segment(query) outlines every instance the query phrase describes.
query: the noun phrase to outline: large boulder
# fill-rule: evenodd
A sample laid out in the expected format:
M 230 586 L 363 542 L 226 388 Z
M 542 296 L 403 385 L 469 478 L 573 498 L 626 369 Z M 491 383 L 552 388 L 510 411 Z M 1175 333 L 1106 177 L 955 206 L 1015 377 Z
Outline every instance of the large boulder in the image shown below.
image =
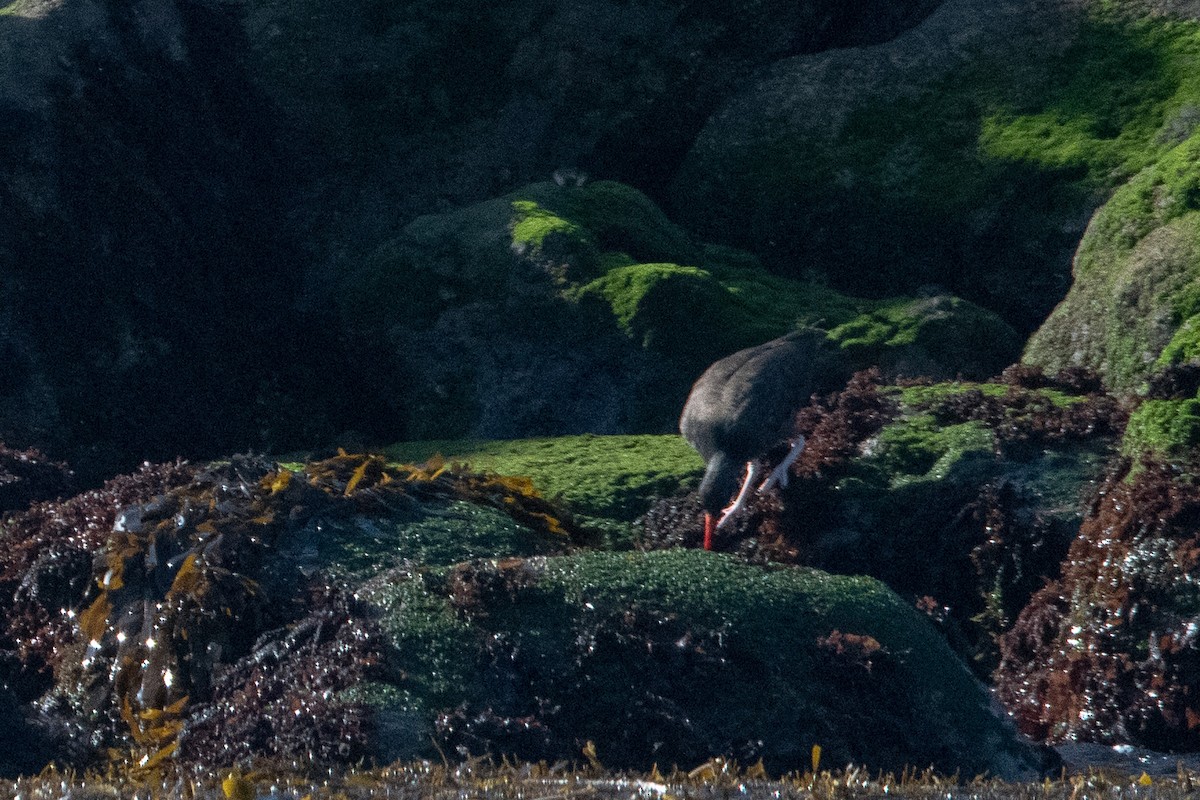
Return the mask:
M 709 239 L 754 250 L 772 270 L 787 274 L 816 269 L 837 288 L 854 286 L 856 292 L 905 292 L 930 282 L 994 310 L 1024 333 L 1037 327 L 1068 288 L 1070 259 L 1090 214 L 1109 192 L 1191 134 L 1200 95 L 1186 76 L 1195 70 L 1194 23 L 1171 20 L 1165 4 L 1109 4 L 1080 0 L 985 2 L 981 0 L 948 0 L 919 25 L 883 45 L 842 49 L 782 60 L 737 95 L 704 127 L 674 185 L 673 205 L 678 218 Z
M 718 752 L 781 771 L 805 767 L 813 744 L 821 745 L 830 764 L 854 763 L 888 771 L 913 763 L 966 774 L 1029 775 L 1042 768 L 1037 751 L 1017 743 L 989 708 L 986 695 L 928 622 L 879 583 L 865 578 L 835 577 L 804 569 L 754 566 L 702 551 L 676 550 L 652 553 L 589 553 L 566 557 L 465 563 L 435 580 L 415 576 L 373 584 L 366 598 L 388 610 L 382 623 L 395 631 L 401 667 L 413 674 L 442 673 L 438 685 L 416 685 L 392 701 L 396 713 L 434 720 L 430 731 L 461 756 L 487 751 L 543 759 L 573 758 L 589 741 L 605 765 L 621 768 L 695 764 Z M 430 647 L 431 621 L 439 618 L 449 642 Z
M 853 368 L 881 364 L 893 374 L 986 377 L 1009 363 L 1019 349 L 1019 336 L 992 312 L 950 296 L 872 300 L 850 297 L 814 282 L 772 276 L 746 252 L 696 243 L 641 192 L 619 182 L 535 183 L 511 194 L 448 212 L 421 216 L 346 272 L 337 290 L 337 304 L 362 370 L 374 376 L 373 402 L 389 402 L 408 439 L 462 437 L 499 438 L 580 433 L 659 432 L 673 429 L 691 382 L 715 359 L 808 324 L 828 332 L 828 368 L 820 370 L 818 389 L 833 390 Z
M 301 398 L 295 380 L 312 354 L 287 326 L 300 322 L 293 306 L 303 284 L 296 273 L 300 250 L 287 217 L 297 202 L 298 177 L 271 107 L 241 69 L 247 46 L 232 5 L 201 2 L 16 2 L 4 5 L 0 33 L 0 226 L 0 353 L 0 437 L 21 448 L 33 445 L 70 462 L 89 483 L 133 467 L 144 458 L 171 458 L 181 452 L 221 452 L 254 441 L 260 446 L 287 446 L 302 432 L 322 435 L 320 405 Z
M 1081 365 L 1099 371 L 1109 386 L 1126 391 L 1139 389 L 1154 372 L 1200 357 L 1197 330 L 1200 325 L 1200 201 L 1200 136 L 1190 135 L 1124 185 L 1095 214 L 1079 246 L 1074 263 L 1074 282 L 1068 295 L 1029 341 L 1023 360 L 1050 369 Z
M 903 0 L 882 10 L 873 2 L 755 0 L 735 7 L 705 0 L 660 0 L 632 5 L 614 0 L 469 1 L 451 6 L 425 0 L 345 4 L 323 0 L 253 0 L 245 4 L 244 26 L 253 46 L 256 79 L 303 133 L 340 158 L 349 180 L 339 182 L 360 206 L 347 228 L 361 230 L 390 216 L 408 220 L 440 199 L 466 205 L 547 176 L 562 166 L 578 166 L 652 190 L 664 185 L 705 120 L 750 74 L 779 58 L 841 46 L 886 40 L 918 21 L 936 5 L 936 0 Z

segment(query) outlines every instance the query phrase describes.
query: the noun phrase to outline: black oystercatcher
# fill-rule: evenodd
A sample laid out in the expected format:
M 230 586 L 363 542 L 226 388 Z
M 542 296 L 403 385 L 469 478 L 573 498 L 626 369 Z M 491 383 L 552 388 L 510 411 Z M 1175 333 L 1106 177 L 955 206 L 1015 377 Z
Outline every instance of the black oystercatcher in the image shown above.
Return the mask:
M 803 450 L 804 437 L 792 435 L 794 415 L 815 389 L 825 334 L 812 329 L 798 331 L 757 346 L 742 350 L 713 363 L 694 384 L 680 418 L 680 432 L 707 462 L 699 493 L 705 512 L 704 548 L 711 551 L 714 528 L 721 528 L 744 504 L 757 475 L 756 460 L 782 440 L 791 439 L 791 452 L 757 489 L 761 493 L 776 484 L 787 485 L 787 470 Z M 746 477 L 738 491 L 738 477 L 744 469 Z M 714 515 L 721 514 L 714 526 Z

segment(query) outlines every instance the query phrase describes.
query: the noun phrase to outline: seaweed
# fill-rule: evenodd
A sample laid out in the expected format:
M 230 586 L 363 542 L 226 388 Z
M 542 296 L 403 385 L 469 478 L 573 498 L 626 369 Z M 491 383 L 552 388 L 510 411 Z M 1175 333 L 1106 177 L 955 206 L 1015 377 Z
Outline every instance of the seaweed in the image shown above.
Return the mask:
M 178 734 L 178 753 L 183 762 L 210 765 L 231 764 L 266 757 L 301 763 L 356 763 L 369 756 L 370 718 L 364 705 L 343 698 L 342 691 L 383 673 L 382 634 L 366 609 L 345 589 L 318 584 L 308 588 L 308 612 L 295 622 L 264 633 L 244 656 L 220 671 L 214 678 L 207 702 L 181 724 Z
M 15 599 L 3 647 L 15 654 L 23 700 L 48 691 L 40 702 L 53 726 L 65 732 L 82 726 L 88 733 L 67 757 L 76 764 L 109 751 L 147 770 L 174 758 L 221 765 L 259 754 L 347 762 L 363 757 L 369 736 L 365 707 L 338 694 L 382 668 L 378 626 L 333 575 L 303 554 L 320 546 L 324 523 L 346 518 L 395 519 L 399 525 L 426 516 L 431 508 L 459 503 L 495 509 L 561 550 L 588 538 L 565 510 L 539 496 L 527 479 L 467 472 L 434 460 L 419 466 L 390 464 L 380 455 L 340 453 L 290 470 L 258 456 L 238 456 L 200 468 L 181 463 L 152 467 L 61 503 L 43 503 L 5 521 L 3 534 L 9 544 L 0 566 L 0 588 Z
M 795 430 L 806 437 L 806 447 L 792 470 L 801 477 L 815 477 L 841 466 L 860 453 L 862 444 L 881 430 L 897 413 L 898 407 L 894 400 L 879 391 L 882 375 L 877 367 L 859 372 L 852 376 L 843 390 L 816 401 L 797 413 Z
M 1179 751 L 1200 749 L 1200 647 L 1197 642 L 1200 595 L 1195 580 L 1200 561 L 1200 480 L 1192 468 L 1147 459 L 1138 463 L 1124 458 L 1110 473 L 1093 502 L 1064 563 L 1062 576 L 1037 592 L 1000 643 L 1002 659 L 995 677 L 999 696 L 1025 733 L 1046 741 L 1076 740 L 1132 744 Z
M 1147 380 L 1145 400 L 1184 400 L 1196 397 L 1200 389 L 1200 364 L 1192 362 L 1169 365 L 1150 376 Z
M 1118 399 L 1101 391 L 1098 378 L 1089 371 L 1077 369 L 1061 371 L 1053 377 L 1046 377 L 1038 367 L 1016 365 L 1005 370 L 1000 379 L 1007 389 L 997 396 L 978 387 L 948 393 L 916 404 L 915 409 L 929 411 L 942 426 L 971 421 L 983 422 L 992 431 L 998 452 L 1009 457 L 1023 458 L 1052 444 L 1084 441 L 1097 436 L 1118 436 L 1128 421 L 1128 410 Z
M 90 490 L 64 501 L 43 501 L 0 522 L 0 597 L 7 598 L 8 611 L 0 638 L 0 651 L 13 654 L 17 666 L 15 674 L 5 676 L 21 698 L 28 699 L 44 691 L 51 678 L 50 671 L 76 637 L 76 613 L 82 610 L 86 590 L 91 580 L 93 553 L 105 543 L 122 508 L 146 501 L 192 479 L 194 467 L 179 461 L 160 465 L 145 464 L 137 473 L 114 478 L 97 489 Z

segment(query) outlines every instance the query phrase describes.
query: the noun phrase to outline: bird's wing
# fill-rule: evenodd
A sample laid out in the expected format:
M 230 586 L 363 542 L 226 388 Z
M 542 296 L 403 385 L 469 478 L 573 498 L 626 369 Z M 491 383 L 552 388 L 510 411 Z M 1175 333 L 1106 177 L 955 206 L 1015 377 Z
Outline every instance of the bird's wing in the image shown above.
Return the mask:
M 818 357 L 819 342 L 811 332 L 801 332 L 738 352 L 713 364 L 696 383 L 681 416 L 680 430 L 707 461 L 715 452 L 723 452 L 742 460 L 753 458 L 780 439 L 788 435 L 793 415 L 813 389 L 813 360 Z

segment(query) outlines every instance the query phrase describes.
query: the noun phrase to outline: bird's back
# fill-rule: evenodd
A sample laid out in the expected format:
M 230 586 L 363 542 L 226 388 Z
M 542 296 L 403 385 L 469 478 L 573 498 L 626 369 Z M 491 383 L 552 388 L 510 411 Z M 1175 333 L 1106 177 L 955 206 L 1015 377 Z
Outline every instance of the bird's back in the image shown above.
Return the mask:
M 683 411 L 680 422 L 681 434 L 708 460 L 719 451 L 736 460 L 750 460 L 790 434 L 794 414 L 814 390 L 824 336 L 820 331 L 804 330 L 735 353 L 714 363 L 695 383 Z

